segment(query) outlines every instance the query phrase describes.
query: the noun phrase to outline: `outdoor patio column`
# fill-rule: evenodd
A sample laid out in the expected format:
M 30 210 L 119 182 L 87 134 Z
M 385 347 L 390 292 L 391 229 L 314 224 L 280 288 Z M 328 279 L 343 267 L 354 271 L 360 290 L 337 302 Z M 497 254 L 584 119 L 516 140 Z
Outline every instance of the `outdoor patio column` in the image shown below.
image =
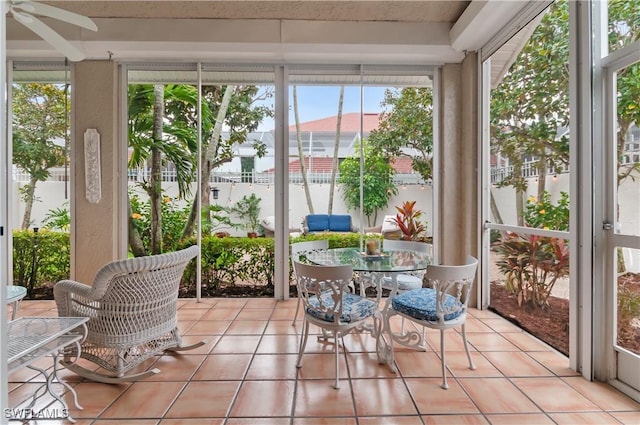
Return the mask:
M 119 236 L 121 227 L 127 225 L 118 220 L 119 203 L 118 190 L 119 183 L 118 174 L 118 67 L 113 61 L 83 61 L 74 65 L 72 100 L 73 119 L 71 161 L 72 172 L 71 233 L 71 276 L 76 280 L 91 284 L 96 271 L 105 264 L 119 258 Z M 86 192 L 87 184 L 96 184 L 95 179 L 87 181 L 85 177 L 85 152 L 84 145 L 85 133 L 94 128 L 100 136 L 100 199 L 94 203 L 87 199 Z
M 440 81 L 440 147 L 439 151 L 440 161 L 439 177 L 436 181 L 440 186 L 440 207 L 439 227 L 433 231 L 437 232 L 440 249 L 440 259 L 443 264 L 454 264 L 463 262 L 468 254 L 478 257 L 478 243 L 480 232 L 478 221 L 478 184 L 479 180 L 478 167 L 478 99 L 477 92 L 478 86 L 477 55 L 469 52 L 461 64 L 445 64 L 442 69 Z

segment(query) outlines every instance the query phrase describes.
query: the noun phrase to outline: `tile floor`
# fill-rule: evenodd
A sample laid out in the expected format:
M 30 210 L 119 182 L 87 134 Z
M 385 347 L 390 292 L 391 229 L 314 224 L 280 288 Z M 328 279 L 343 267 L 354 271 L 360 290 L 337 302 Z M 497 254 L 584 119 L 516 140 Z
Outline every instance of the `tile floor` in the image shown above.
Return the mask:
M 114 386 L 82 380 L 65 369 L 59 374 L 76 388 L 83 410 L 72 408 L 71 413 L 79 425 L 133 424 L 298 425 L 520 424 L 640 424 L 640 405 L 606 384 L 587 381 L 568 368 L 568 359 L 491 312 L 473 310 L 468 321 L 468 336 L 477 370 L 469 370 L 459 334 L 448 331 L 446 345 L 450 389 L 441 390 L 438 332 L 429 331 L 426 338 L 436 351 L 419 352 L 397 349 L 396 357 L 399 374 L 392 374 L 386 366 L 378 364 L 375 354 L 375 341 L 368 334 L 352 334 L 344 338 L 347 353 L 340 356 L 341 390 L 332 389 L 333 367 L 332 345 L 310 338 L 301 370 L 295 367 L 300 321 L 295 328 L 291 324 L 296 305 L 295 300 L 277 301 L 270 299 L 207 299 L 200 303 L 190 300 L 180 300 L 179 321 L 186 343 L 206 339 L 208 344 L 184 354 L 159 356 L 147 365 L 162 369 L 160 373 L 144 381 Z M 38 379 L 30 369 L 20 369 L 9 376 L 9 403 L 16 406 L 35 390 Z M 20 308 L 20 316 L 56 316 L 54 301 L 24 301 Z M 35 407 L 43 408 L 54 399 L 45 397 Z M 39 423 L 53 424 L 69 422 L 48 420 Z M 51 367 L 51 359 L 45 359 L 44 367 Z

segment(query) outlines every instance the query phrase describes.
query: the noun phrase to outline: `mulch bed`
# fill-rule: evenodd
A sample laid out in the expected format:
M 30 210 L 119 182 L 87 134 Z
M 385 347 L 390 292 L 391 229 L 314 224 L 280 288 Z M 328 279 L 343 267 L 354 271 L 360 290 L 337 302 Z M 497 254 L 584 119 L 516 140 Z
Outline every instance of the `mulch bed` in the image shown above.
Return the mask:
M 569 300 L 550 296 L 549 305 L 542 309 L 537 309 L 527 305 L 519 306 L 515 295 L 510 294 L 502 284 L 491 283 L 489 310 L 493 311 L 550 345 L 565 355 L 569 355 Z
M 534 308 L 528 305 L 518 306 L 516 296 L 509 293 L 502 284 L 492 282 L 490 293 L 490 309 L 548 344 L 568 356 L 569 351 L 569 300 L 552 296 L 548 298 L 549 305 L 542 309 Z M 634 323 L 629 320 L 623 320 L 619 315 L 618 330 L 618 344 L 628 350 L 640 355 L 640 323 Z M 624 285 L 630 291 L 640 295 L 640 274 L 628 273 L 619 277 L 618 285 Z M 640 322 L 640 316 L 635 320 Z

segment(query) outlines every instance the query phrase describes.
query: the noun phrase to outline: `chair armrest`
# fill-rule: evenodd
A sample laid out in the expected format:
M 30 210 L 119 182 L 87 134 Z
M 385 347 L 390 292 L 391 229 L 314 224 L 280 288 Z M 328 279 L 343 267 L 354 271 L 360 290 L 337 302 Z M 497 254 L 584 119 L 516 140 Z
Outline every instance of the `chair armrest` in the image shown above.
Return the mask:
M 71 280 L 61 280 L 54 285 L 53 289 L 54 297 L 58 311 L 58 315 L 62 317 L 72 315 L 72 294 L 87 300 L 94 300 L 99 298 L 95 293 L 92 286 L 87 285 L 83 283 Z

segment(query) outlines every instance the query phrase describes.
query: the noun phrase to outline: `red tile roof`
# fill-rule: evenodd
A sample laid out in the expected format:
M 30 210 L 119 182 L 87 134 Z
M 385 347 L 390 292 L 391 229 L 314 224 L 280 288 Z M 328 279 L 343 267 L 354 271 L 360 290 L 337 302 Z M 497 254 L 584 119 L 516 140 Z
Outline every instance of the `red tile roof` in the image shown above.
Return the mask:
M 310 161 L 310 157 L 305 157 L 304 160 L 306 170 L 308 171 L 320 173 L 328 173 L 332 171 L 332 158 L 328 157 L 315 157 Z M 396 172 L 400 174 L 409 174 L 414 172 L 411 165 L 412 161 L 409 157 L 401 157 L 393 161 L 392 165 Z M 289 171 L 295 173 L 301 171 L 300 162 L 297 158 L 289 163 Z M 274 169 L 270 169 L 265 172 L 274 172 Z M 311 170 L 308 168 L 312 166 Z
M 300 123 L 300 131 L 325 132 L 336 132 L 337 116 L 333 116 L 316 120 Z M 347 113 L 342 115 L 341 128 L 341 132 L 360 132 L 360 113 L 355 112 L 353 113 Z M 378 127 L 380 115 L 377 113 L 363 113 L 363 129 L 365 134 Z M 295 132 L 296 128 L 295 124 L 289 126 L 289 132 Z

